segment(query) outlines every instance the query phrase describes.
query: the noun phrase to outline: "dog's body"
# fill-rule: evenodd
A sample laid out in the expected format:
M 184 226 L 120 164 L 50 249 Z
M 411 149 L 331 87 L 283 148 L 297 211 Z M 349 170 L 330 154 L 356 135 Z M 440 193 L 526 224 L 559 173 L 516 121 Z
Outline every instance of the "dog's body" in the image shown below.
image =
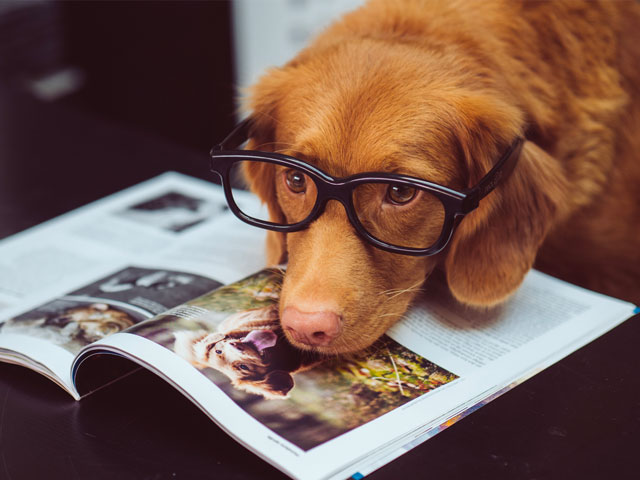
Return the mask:
M 330 201 L 323 215 L 306 230 L 286 235 L 270 232 L 267 243 L 268 262 L 275 265 L 288 257 L 289 264 L 281 296 L 281 321 L 294 345 L 325 353 L 353 351 L 369 345 L 402 315 L 424 280 L 436 265 L 444 269 L 451 292 L 464 304 L 487 307 L 502 302 L 515 291 L 535 260 L 541 269 L 584 286 L 640 303 L 640 5 L 636 2 L 545 2 L 425 0 L 373 0 L 329 28 L 285 67 L 268 72 L 253 89 L 249 104 L 253 119 L 250 148 L 283 152 L 308 161 L 336 177 L 367 171 L 383 171 L 409 174 L 460 190 L 474 186 L 518 135 L 527 139 L 513 174 L 460 223 L 446 251 L 434 257 L 408 257 L 375 249 L 358 237 L 338 202 Z M 274 171 L 267 168 L 247 172 L 250 186 L 267 204 L 273 219 L 282 218 L 289 206 L 276 192 Z M 320 344 L 294 331 L 307 325 L 309 331 L 331 329 L 331 342 Z
M 273 305 L 269 307 L 246 311 L 231 315 L 224 320 L 213 333 L 206 331 L 179 331 L 174 333 L 175 338 L 174 351 L 198 368 L 213 368 L 227 376 L 235 388 L 270 399 L 286 398 L 294 385 L 293 373 L 309 368 L 318 363 L 318 358 L 305 352 L 294 349 L 284 338 L 278 322 L 277 308 Z

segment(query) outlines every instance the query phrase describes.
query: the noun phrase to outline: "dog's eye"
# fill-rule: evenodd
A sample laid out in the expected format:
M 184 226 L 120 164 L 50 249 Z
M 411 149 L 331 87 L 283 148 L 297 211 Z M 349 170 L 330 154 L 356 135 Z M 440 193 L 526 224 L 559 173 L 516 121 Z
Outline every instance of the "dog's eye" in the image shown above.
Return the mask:
M 249 367 L 248 366 L 244 364 L 240 364 L 239 367 L 241 369 L 247 371 L 249 370 Z
M 397 205 L 401 205 L 405 204 L 409 202 L 415 197 L 416 193 L 416 189 L 409 186 L 404 185 L 400 184 L 392 184 L 388 186 L 386 198 L 388 202 Z
M 215 353 L 219 355 L 223 354 L 222 353 L 222 351 L 220 350 L 215 350 Z
M 294 193 L 304 193 L 306 190 L 306 179 L 305 175 L 301 171 L 290 169 L 285 172 L 285 180 L 288 188 Z

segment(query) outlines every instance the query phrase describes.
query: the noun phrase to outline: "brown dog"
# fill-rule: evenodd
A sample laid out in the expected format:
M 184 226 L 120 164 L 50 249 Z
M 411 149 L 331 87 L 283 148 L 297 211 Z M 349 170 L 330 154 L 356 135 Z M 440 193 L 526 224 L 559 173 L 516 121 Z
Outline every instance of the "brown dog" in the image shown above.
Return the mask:
M 281 299 L 281 321 L 288 338 L 298 347 L 330 354 L 357 350 L 369 345 L 399 318 L 435 266 L 444 268 L 448 284 L 456 299 L 473 306 L 491 306 L 503 301 L 514 292 L 536 260 L 538 267 L 564 279 L 640 303 L 640 27 L 640 5 L 636 2 L 577 1 L 555 2 L 495 0 L 374 0 L 332 26 L 283 68 L 271 70 L 253 88 L 248 106 L 253 111 L 250 149 L 281 152 L 305 160 L 337 178 L 372 171 L 404 173 L 459 190 L 474 186 L 518 135 L 526 139 L 515 172 L 462 221 L 445 251 L 433 257 L 410 257 L 375 249 L 357 235 L 340 203 L 330 200 L 324 213 L 306 230 L 285 234 L 268 232 L 267 261 L 275 265 L 289 258 Z M 267 203 L 272 219 L 278 220 L 295 206 L 276 194 L 274 167 L 248 171 L 250 187 Z M 415 232 L 424 232 L 424 219 L 415 218 Z

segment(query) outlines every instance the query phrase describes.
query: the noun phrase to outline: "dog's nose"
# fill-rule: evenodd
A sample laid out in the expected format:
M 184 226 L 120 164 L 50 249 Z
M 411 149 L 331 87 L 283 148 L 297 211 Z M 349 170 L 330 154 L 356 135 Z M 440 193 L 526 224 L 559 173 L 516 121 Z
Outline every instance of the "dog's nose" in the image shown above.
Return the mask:
M 309 313 L 303 312 L 292 306 L 284 308 L 281 318 L 282 328 L 290 334 L 295 341 L 311 346 L 327 346 L 339 335 L 341 327 L 341 321 L 339 315 L 333 312 L 327 311 L 321 311 Z

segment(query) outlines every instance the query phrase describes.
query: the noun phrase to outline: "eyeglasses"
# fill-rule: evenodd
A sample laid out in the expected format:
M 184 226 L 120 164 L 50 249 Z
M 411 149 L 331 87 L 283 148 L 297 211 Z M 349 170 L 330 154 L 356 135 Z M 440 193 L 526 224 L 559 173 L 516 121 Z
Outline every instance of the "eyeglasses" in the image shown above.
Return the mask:
M 519 136 L 486 175 L 473 187 L 462 192 L 415 177 L 390 173 L 374 172 L 362 173 L 344 178 L 336 178 L 300 159 L 276 153 L 236 149 L 248 139 L 251 126 L 248 118 L 236 126 L 228 136 L 211 150 L 211 168 L 221 179 L 229 207 L 238 218 L 251 225 L 283 233 L 295 232 L 305 229 L 322 214 L 329 200 L 337 200 L 344 206 L 349 220 L 360 236 L 376 247 L 389 252 L 417 256 L 429 256 L 440 252 L 447 244 L 460 220 L 478 206 L 480 200 L 485 197 L 510 175 L 516 165 L 524 140 Z M 273 175 L 273 189 L 283 215 L 272 215 L 263 207 L 259 210 L 247 208 L 234 195 L 231 184 L 248 175 Z

